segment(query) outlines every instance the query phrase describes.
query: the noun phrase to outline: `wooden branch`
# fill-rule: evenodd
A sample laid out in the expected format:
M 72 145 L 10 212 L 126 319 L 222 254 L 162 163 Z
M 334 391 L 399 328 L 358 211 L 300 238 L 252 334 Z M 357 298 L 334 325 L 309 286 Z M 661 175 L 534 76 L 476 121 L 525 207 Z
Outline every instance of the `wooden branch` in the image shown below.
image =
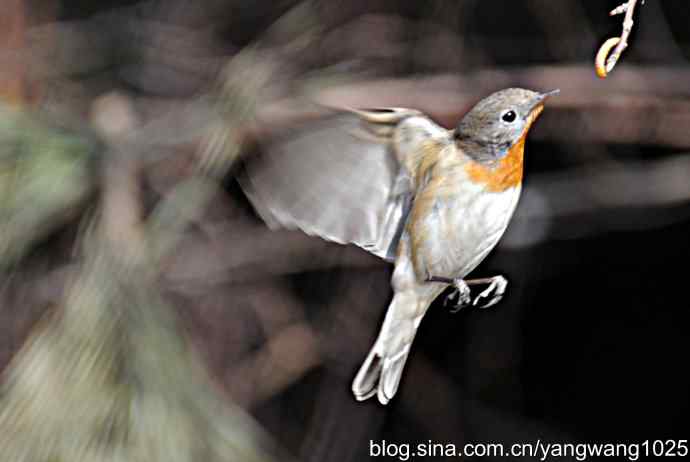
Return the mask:
M 536 66 L 512 69 L 493 68 L 462 75 L 437 75 L 419 78 L 381 79 L 348 83 L 307 92 L 304 96 L 289 96 L 264 102 L 259 107 L 256 121 L 245 123 L 240 129 L 244 137 L 248 136 L 259 142 L 279 130 L 320 117 L 329 112 L 322 105 L 337 107 L 398 106 L 415 108 L 426 112 L 446 127 L 453 127 L 470 107 L 489 92 L 511 86 L 520 86 L 537 90 L 561 88 L 561 94 L 550 101 L 546 112 L 531 134 L 532 139 L 567 139 L 572 142 L 572 133 L 577 132 L 577 142 L 636 143 L 683 148 L 690 148 L 690 133 L 686 129 L 690 115 L 690 70 L 665 67 L 624 67 L 603 84 L 592 77 L 591 69 L 586 65 L 573 66 Z M 136 105 L 146 122 L 131 134 L 128 150 L 146 152 L 143 162 L 149 163 L 162 160 L 177 146 L 195 146 L 208 131 L 208 127 L 219 117 L 210 98 L 189 101 L 140 98 Z
M 531 139 L 567 140 L 573 142 L 635 143 L 680 148 L 690 148 L 690 133 L 686 128 L 690 123 L 690 98 L 690 88 L 686 83 L 690 78 L 690 71 L 663 67 L 645 68 L 625 67 L 603 85 L 592 77 L 590 68 L 583 66 L 537 66 L 517 69 L 489 69 L 461 76 L 441 75 L 422 78 L 384 79 L 346 84 L 321 89 L 308 94 L 310 100 L 329 107 L 359 107 L 388 106 L 411 107 L 426 112 L 444 126 L 453 127 L 470 107 L 489 92 L 511 86 L 519 86 L 541 90 L 560 88 L 561 94 L 550 101 L 544 115 L 531 134 Z M 259 113 L 259 123 L 252 127 L 254 137 L 259 140 L 278 128 L 322 116 L 325 110 L 302 99 L 288 99 L 261 106 Z
M 621 55 L 628 45 L 628 39 L 634 25 L 633 18 L 634 10 L 638 0 L 629 0 L 610 11 L 611 16 L 625 13 L 623 24 L 623 30 L 620 37 L 611 38 L 604 42 L 596 56 L 595 63 L 596 74 L 601 78 L 606 78 L 609 73 L 613 70 Z

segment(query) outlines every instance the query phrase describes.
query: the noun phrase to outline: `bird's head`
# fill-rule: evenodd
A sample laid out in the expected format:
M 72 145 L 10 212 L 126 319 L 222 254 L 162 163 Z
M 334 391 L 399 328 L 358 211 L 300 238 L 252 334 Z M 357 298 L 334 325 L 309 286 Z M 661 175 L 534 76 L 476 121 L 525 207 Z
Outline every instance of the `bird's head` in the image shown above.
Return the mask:
M 559 90 L 541 93 L 519 88 L 508 88 L 494 93 L 478 102 L 463 118 L 454 131 L 454 137 L 459 147 L 474 160 L 483 163 L 492 163 L 506 156 L 514 145 L 524 139 L 530 127 L 542 111 L 544 102 L 546 98 L 559 92 Z

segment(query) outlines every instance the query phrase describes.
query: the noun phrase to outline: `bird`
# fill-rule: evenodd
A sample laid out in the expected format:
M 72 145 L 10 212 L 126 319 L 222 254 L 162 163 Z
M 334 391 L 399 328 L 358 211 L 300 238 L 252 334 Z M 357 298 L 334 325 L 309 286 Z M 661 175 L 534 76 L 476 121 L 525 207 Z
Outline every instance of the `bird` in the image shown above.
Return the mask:
M 408 356 L 419 325 L 432 302 L 451 286 L 453 292 L 445 299 L 454 303 L 454 311 L 464 306 L 489 307 L 498 302 L 505 293 L 508 280 L 502 275 L 476 279 L 465 278 L 494 248 L 506 229 L 517 205 L 522 186 L 524 149 L 528 132 L 542 111 L 547 97 L 557 94 L 558 90 L 542 93 L 521 88 L 508 88 L 491 94 L 475 104 L 453 129 L 445 129 L 419 110 L 398 107 L 369 109 L 346 108 L 278 137 L 266 145 L 262 154 L 247 161 L 237 180 L 259 216 L 272 228 L 296 229 L 340 244 L 354 244 L 394 264 L 391 280 L 393 295 L 377 338 L 351 384 L 355 400 L 362 401 L 375 396 L 381 404 L 387 404 L 397 392 Z M 486 285 L 486 289 L 473 297 L 469 286 Z

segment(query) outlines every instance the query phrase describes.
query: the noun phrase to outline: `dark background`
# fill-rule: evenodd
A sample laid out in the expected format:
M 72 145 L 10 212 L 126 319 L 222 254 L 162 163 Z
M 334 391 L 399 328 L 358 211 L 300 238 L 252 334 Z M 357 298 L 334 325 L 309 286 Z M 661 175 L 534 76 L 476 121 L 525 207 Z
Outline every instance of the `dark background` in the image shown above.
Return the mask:
M 453 316 L 437 300 L 422 324 L 398 394 L 386 408 L 373 401 L 355 403 L 350 392 L 351 379 L 376 335 L 391 293 L 388 281 L 392 268 L 355 248 L 337 246 L 290 231 L 271 232 L 257 219 L 230 174 L 224 179 L 225 192 L 216 199 L 167 264 L 162 286 L 221 387 L 299 460 L 366 461 L 369 441 L 462 443 L 469 442 L 640 442 L 644 440 L 688 438 L 690 384 L 687 374 L 689 304 L 687 263 L 690 259 L 690 10 L 685 0 L 649 0 L 638 8 L 630 46 L 609 78 L 601 81 L 594 75 L 593 58 L 604 39 L 620 34 L 622 17 L 607 16 L 619 1 L 321 1 L 302 5 L 302 13 L 283 21 L 290 37 L 303 37 L 295 52 L 272 25 L 299 4 L 292 1 L 33 1 L 24 10 L 30 26 L 53 31 L 51 62 L 61 72 L 35 78 L 28 94 L 40 105 L 58 104 L 76 116 L 87 117 L 90 100 L 115 88 L 135 101 L 143 119 L 211 89 L 225 63 L 258 40 L 269 77 L 257 118 L 247 130 L 247 154 L 260 149 L 264 136 L 316 116 L 306 100 L 353 106 L 412 106 L 426 111 L 446 126 L 452 126 L 471 105 L 492 90 L 516 84 L 543 91 L 561 87 L 562 93 L 549 104 L 528 140 L 524 196 L 503 242 L 473 274 L 480 277 L 503 273 L 510 281 L 505 301 L 486 311 L 467 309 Z M 194 147 L 183 143 L 166 162 L 155 163 L 145 172 L 146 198 L 152 204 L 183 176 Z M 40 299 L 33 310 L 19 311 L 9 301 L 2 307 L 5 365 L 42 309 Z M 54 266 L 65 259 L 76 227 L 73 223 L 56 234 L 31 258 Z M 76 38 L 63 34 L 66 27 L 80 32 Z M 36 38 L 35 51 L 49 46 Z

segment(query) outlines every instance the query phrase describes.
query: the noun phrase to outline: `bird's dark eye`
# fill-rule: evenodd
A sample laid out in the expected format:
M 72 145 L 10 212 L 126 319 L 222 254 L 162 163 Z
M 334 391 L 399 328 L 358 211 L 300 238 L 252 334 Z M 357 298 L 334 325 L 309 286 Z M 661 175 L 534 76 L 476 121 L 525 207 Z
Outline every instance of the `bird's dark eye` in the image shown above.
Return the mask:
M 501 118 L 504 122 L 511 123 L 515 121 L 517 117 L 517 115 L 515 111 L 511 110 L 509 110 L 502 115 Z

